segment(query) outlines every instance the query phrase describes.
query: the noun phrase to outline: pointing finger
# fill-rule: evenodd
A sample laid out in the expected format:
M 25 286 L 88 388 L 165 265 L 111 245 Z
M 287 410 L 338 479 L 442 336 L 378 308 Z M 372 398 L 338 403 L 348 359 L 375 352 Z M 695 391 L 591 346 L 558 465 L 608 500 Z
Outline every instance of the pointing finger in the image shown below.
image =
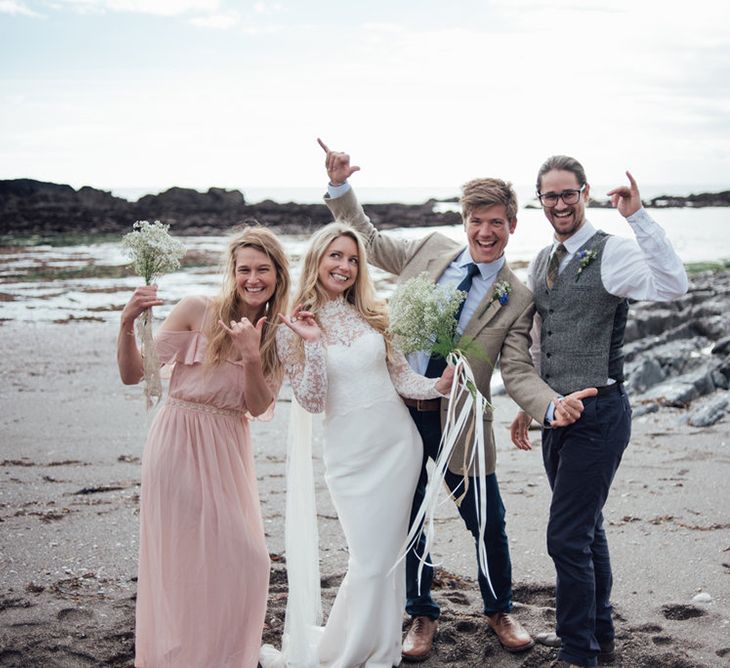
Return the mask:
M 318 138 L 317 137 L 317 142 L 326 153 L 330 153 L 330 149 L 328 147 L 323 141 L 322 139 Z
M 634 178 L 631 173 L 627 170 L 626 171 L 626 175 L 628 178 L 631 186 L 631 190 L 634 191 L 634 190 L 638 190 L 638 186 Z

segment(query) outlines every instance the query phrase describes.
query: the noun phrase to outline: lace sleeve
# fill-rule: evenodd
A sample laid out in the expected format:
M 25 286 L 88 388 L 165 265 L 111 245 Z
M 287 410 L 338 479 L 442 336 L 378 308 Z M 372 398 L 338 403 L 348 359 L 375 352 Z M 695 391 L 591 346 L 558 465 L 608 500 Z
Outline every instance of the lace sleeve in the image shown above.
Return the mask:
M 326 356 L 324 347 L 321 341 L 304 343 L 304 360 L 300 360 L 295 344 L 295 334 L 285 326 L 279 326 L 276 335 L 277 351 L 281 360 L 295 396 L 300 405 L 310 413 L 319 413 L 324 412 L 328 387 L 326 369 Z
M 387 361 L 387 365 L 390 377 L 397 392 L 402 396 L 414 399 L 427 399 L 438 398 L 443 396 L 436 390 L 435 385 L 437 379 L 429 378 L 416 373 L 409 365 L 402 353 L 399 351 L 395 350 Z

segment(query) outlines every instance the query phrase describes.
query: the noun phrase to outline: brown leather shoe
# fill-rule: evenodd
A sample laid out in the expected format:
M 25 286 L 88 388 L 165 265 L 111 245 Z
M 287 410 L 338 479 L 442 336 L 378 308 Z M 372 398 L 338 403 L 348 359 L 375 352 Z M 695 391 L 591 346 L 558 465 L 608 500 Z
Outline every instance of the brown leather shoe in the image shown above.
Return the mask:
M 488 624 L 497 636 L 500 643 L 505 650 L 515 653 L 525 651 L 534 646 L 534 641 L 523 627 L 509 613 L 501 612 L 487 617 Z
M 413 619 L 412 624 L 402 643 L 402 658 L 406 661 L 415 662 L 425 660 L 431 652 L 434 638 L 438 629 L 438 622 L 425 616 L 418 616 Z

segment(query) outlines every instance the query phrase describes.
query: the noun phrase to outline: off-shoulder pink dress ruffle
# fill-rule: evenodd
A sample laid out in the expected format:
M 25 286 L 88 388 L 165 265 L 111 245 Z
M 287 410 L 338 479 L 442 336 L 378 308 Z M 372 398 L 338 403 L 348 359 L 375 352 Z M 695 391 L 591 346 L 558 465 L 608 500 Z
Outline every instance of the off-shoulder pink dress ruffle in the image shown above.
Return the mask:
M 161 363 L 174 363 L 168 399 L 154 418 L 144 449 L 141 487 L 139 573 L 136 612 L 136 666 L 140 668 L 256 668 L 266 608 L 270 562 L 264 536 L 245 401 L 244 372 L 240 364 L 228 361 L 213 369 L 203 364 L 206 338 L 200 331 L 162 332 L 156 342 Z

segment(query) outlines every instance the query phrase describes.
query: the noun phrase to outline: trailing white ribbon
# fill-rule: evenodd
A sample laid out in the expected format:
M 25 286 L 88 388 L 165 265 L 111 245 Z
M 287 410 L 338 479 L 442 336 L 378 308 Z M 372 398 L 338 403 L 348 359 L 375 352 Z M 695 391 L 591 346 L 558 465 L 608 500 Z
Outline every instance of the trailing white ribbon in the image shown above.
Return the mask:
M 287 605 L 281 652 L 270 645 L 261 647 L 260 662 L 263 668 L 319 668 L 317 645 L 318 636 L 317 631 L 322 623 L 322 612 L 319 561 L 319 545 L 311 443 L 312 417 L 292 398 L 287 444 L 287 484 L 285 534 L 285 546 L 288 586 Z
M 453 497 L 458 506 L 467 492 L 469 481 L 469 472 L 473 470 L 478 483 L 478 489 L 474 496 L 479 529 L 478 548 L 478 561 L 492 594 L 496 597 L 489 573 L 486 548 L 484 544 L 487 513 L 486 484 L 486 459 L 484 451 L 484 434 L 483 415 L 486 410 L 491 410 L 491 406 L 478 389 L 471 366 L 466 358 L 459 350 L 450 353 L 447 361 L 454 366 L 454 378 L 448 400 L 447 413 L 435 466 L 427 486 L 424 498 L 416 514 L 396 564 L 406 557 L 409 551 L 417 545 L 421 535 L 426 537 L 423 555 L 419 555 L 418 580 L 419 592 L 424 565 L 434 566 L 438 564 L 428 563 L 424 555 L 429 554 L 434 540 L 435 514 L 438 506 Z M 441 489 L 449 489 L 443 483 L 450 459 L 461 434 L 466 434 L 463 491 L 458 498 L 450 492 L 440 501 Z
M 145 395 L 146 407 L 149 411 L 153 404 L 153 398 L 156 398 L 155 405 L 158 404 L 162 396 L 162 389 L 159 358 L 155 347 L 152 329 L 152 310 L 151 307 L 143 311 L 137 322 L 137 334 L 140 340 L 143 353 L 143 369 L 145 384 L 144 393 Z

